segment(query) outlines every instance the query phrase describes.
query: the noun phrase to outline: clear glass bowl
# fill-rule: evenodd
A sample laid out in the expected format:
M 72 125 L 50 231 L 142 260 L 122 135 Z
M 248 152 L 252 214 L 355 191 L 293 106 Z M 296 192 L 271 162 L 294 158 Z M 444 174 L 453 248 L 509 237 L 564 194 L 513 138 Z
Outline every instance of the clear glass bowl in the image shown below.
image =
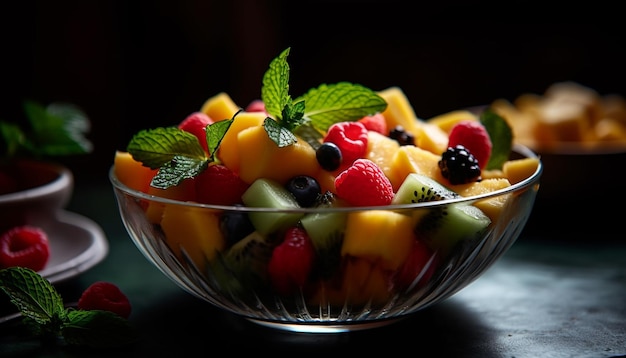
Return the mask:
M 122 221 L 136 246 L 160 271 L 184 290 L 211 304 L 262 325 L 297 332 L 319 332 L 326 333 L 359 330 L 388 324 L 448 298 L 476 279 L 504 254 L 517 239 L 529 218 L 539 186 L 542 167 L 541 162 L 535 173 L 528 178 L 509 187 L 475 197 L 380 207 L 280 210 L 269 208 L 252 208 L 229 206 L 216 206 L 171 200 L 146 194 L 129 188 L 120 182 L 111 167 L 109 175 L 117 200 Z M 440 212 L 445 206 L 472 204 L 482 200 L 498 200 L 506 196 L 506 203 L 499 214 L 480 235 L 460 241 L 444 254 L 437 250 L 424 259 L 422 269 L 415 273 L 411 285 L 390 284 L 398 268 L 391 265 L 385 266 L 384 253 L 378 258 L 355 258 L 349 255 L 327 254 L 325 262 L 341 261 L 336 272 L 311 281 L 292 294 L 277 294 L 266 278 L 267 262 L 259 258 L 251 261 L 240 260 L 236 269 L 224 269 L 223 253 L 212 253 L 216 236 L 221 236 L 218 221 L 225 215 L 236 213 L 264 213 L 268 215 L 315 215 L 328 212 L 341 213 L 347 216 L 384 212 L 392 217 L 406 217 L 419 218 L 426 214 Z M 389 230 L 397 231 L 388 238 L 411 236 L 412 226 L 393 226 Z M 524 147 L 516 146 L 511 158 L 536 157 L 533 152 Z M 165 222 L 164 210 L 177 213 Z M 195 238 L 189 232 L 204 233 Z M 246 250 L 257 251 L 252 244 Z M 193 225 L 201 225 L 200 229 L 192 229 Z

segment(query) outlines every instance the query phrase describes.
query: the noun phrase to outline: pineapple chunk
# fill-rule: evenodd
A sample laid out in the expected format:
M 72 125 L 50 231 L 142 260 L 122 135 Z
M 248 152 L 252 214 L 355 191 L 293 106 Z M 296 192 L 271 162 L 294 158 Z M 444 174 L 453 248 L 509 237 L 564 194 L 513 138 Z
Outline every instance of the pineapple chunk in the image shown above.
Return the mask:
M 539 158 L 523 158 L 521 159 L 516 159 L 510 160 L 504 163 L 502 169 L 504 176 L 508 179 L 511 184 L 517 183 L 531 176 L 537 170 L 539 163 Z
M 417 137 L 421 123 L 422 123 L 415 114 L 414 110 L 404 92 L 398 87 L 391 87 L 387 89 L 376 93 L 380 96 L 387 102 L 387 107 L 382 113 L 386 120 L 387 126 L 390 130 L 397 126 L 401 126 L 408 132 Z
M 234 102 L 230 96 L 226 92 L 222 92 L 206 100 L 201 108 L 201 112 L 206 114 L 214 121 L 219 121 L 227 119 L 231 119 L 240 109 Z
M 347 219 L 345 235 L 341 250 L 342 256 L 365 258 L 373 262 L 379 262 L 384 269 L 396 270 L 406 259 L 415 239 L 413 232 L 415 221 L 414 217 L 384 210 L 372 210 L 349 214 Z
M 508 187 L 512 184 L 505 178 L 493 178 L 491 179 L 484 179 L 479 182 L 475 182 L 467 184 L 456 185 L 450 188 L 462 196 L 467 197 L 484 194 Z M 511 194 L 507 194 L 492 198 L 480 200 L 473 204 L 480 209 L 494 222 L 496 222 L 498 217 L 502 211 L 506 202 Z
M 441 128 L 444 132 L 449 134 L 453 126 L 462 121 L 471 120 L 478 121 L 477 115 L 467 110 L 455 110 L 431 118 L 426 122 Z
M 438 163 L 442 157 L 427 150 L 413 146 L 401 146 L 397 151 L 392 160 L 391 167 L 391 172 L 389 178 L 393 188 L 396 192 L 408 174 L 413 173 L 423 174 L 435 179 L 440 182 L 444 182 Z

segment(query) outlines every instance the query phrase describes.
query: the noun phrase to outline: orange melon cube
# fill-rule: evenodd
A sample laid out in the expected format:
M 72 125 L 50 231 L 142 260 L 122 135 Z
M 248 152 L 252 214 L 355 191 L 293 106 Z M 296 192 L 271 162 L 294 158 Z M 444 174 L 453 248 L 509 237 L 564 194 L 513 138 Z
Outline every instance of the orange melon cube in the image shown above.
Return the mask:
M 147 193 L 150 187 L 150 182 L 158 170 L 143 166 L 141 162 L 135 160 L 129 152 L 121 151 L 116 151 L 114 159 L 114 172 L 117 178 L 125 185 L 131 189 Z

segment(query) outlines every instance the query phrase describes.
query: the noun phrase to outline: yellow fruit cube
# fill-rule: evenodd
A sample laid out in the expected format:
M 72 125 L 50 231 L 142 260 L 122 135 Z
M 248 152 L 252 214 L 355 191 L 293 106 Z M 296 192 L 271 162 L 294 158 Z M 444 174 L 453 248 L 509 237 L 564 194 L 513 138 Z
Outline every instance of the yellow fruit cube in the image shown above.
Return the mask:
M 221 92 L 205 101 L 201 108 L 201 112 L 206 114 L 214 121 L 221 121 L 227 119 L 231 119 L 240 109 L 226 92 Z
M 416 136 L 421 123 L 415 113 L 408 99 L 403 91 L 398 87 L 391 87 L 377 93 L 380 96 L 387 102 L 387 108 L 382 113 L 386 120 L 387 128 L 391 129 L 397 126 L 401 126 L 408 132 Z
M 373 262 L 377 262 L 385 269 L 395 270 L 406 260 L 415 239 L 413 232 L 415 221 L 414 217 L 384 210 L 372 210 L 349 214 L 346 225 L 346 231 L 341 251 L 342 256 L 348 255 L 354 257 L 364 258 Z
M 438 164 L 441 156 L 421 148 L 413 146 L 401 146 L 396 152 L 392 160 L 389 178 L 396 192 L 409 173 L 419 173 L 434 178 L 440 182 L 444 182 Z
M 530 157 L 526 158 L 516 159 L 510 160 L 504 163 L 502 169 L 503 173 L 512 185 L 513 184 L 517 183 L 529 177 L 537 171 L 539 164 L 539 159 Z
M 441 128 L 444 132 L 449 134 L 453 126 L 462 121 L 469 120 L 478 121 L 478 116 L 468 110 L 455 110 L 430 118 L 426 122 Z
M 205 209 L 189 207 L 168 204 L 164 206 L 161 227 L 164 233 L 168 245 L 179 259 L 183 261 L 183 250 L 201 272 L 205 271 L 206 263 L 211 261 L 216 257 L 217 253 L 223 250 L 225 246 L 225 240 L 220 229 L 219 219 L 217 213 L 213 213 Z
M 266 115 L 262 112 L 240 112 L 234 119 L 230 127 L 222 140 L 218 149 L 217 155 L 221 162 L 230 169 L 235 172 L 238 172 L 240 167 L 240 154 L 238 144 L 238 134 L 245 129 L 262 125 Z
M 392 160 L 400 146 L 400 144 L 395 140 L 389 137 L 374 131 L 368 131 L 368 145 L 365 157 L 379 166 L 388 178 L 392 176 Z
M 483 179 L 482 181 L 452 186 L 450 188 L 462 196 L 468 197 L 485 194 L 508 187 L 512 184 L 505 178 L 493 178 L 491 179 Z M 480 209 L 495 223 L 511 194 L 507 194 L 492 198 L 480 200 L 473 204 Z

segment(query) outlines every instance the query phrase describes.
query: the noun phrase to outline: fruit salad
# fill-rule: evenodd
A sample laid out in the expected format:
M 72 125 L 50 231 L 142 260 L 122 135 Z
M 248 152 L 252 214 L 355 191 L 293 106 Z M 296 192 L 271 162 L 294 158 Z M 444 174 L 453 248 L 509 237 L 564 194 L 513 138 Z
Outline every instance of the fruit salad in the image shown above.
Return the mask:
M 344 81 L 333 85 L 322 85 L 293 100 L 288 93 L 288 49 L 273 60 L 263 79 L 261 98 L 241 107 L 226 93 L 217 94 L 171 127 L 147 129 L 136 134 L 125 150 L 116 152 L 112 172 L 129 189 L 172 200 L 139 202 L 138 209 L 163 237 L 166 245 L 181 262 L 189 261 L 215 290 L 233 297 L 289 297 L 302 294 L 306 302 L 324 304 L 382 304 L 394 295 L 424 287 L 461 244 L 484 238 L 512 199 L 512 194 L 463 201 L 459 200 L 505 189 L 536 174 L 540 163 L 536 156 L 511 159 L 512 135 L 503 118 L 488 110 L 480 115 L 456 116 L 450 112 L 430 121 L 418 119 L 405 93 L 397 86 L 378 91 Z M 449 200 L 451 204 L 414 209 L 415 203 Z M 207 205 L 185 206 L 183 201 Z

